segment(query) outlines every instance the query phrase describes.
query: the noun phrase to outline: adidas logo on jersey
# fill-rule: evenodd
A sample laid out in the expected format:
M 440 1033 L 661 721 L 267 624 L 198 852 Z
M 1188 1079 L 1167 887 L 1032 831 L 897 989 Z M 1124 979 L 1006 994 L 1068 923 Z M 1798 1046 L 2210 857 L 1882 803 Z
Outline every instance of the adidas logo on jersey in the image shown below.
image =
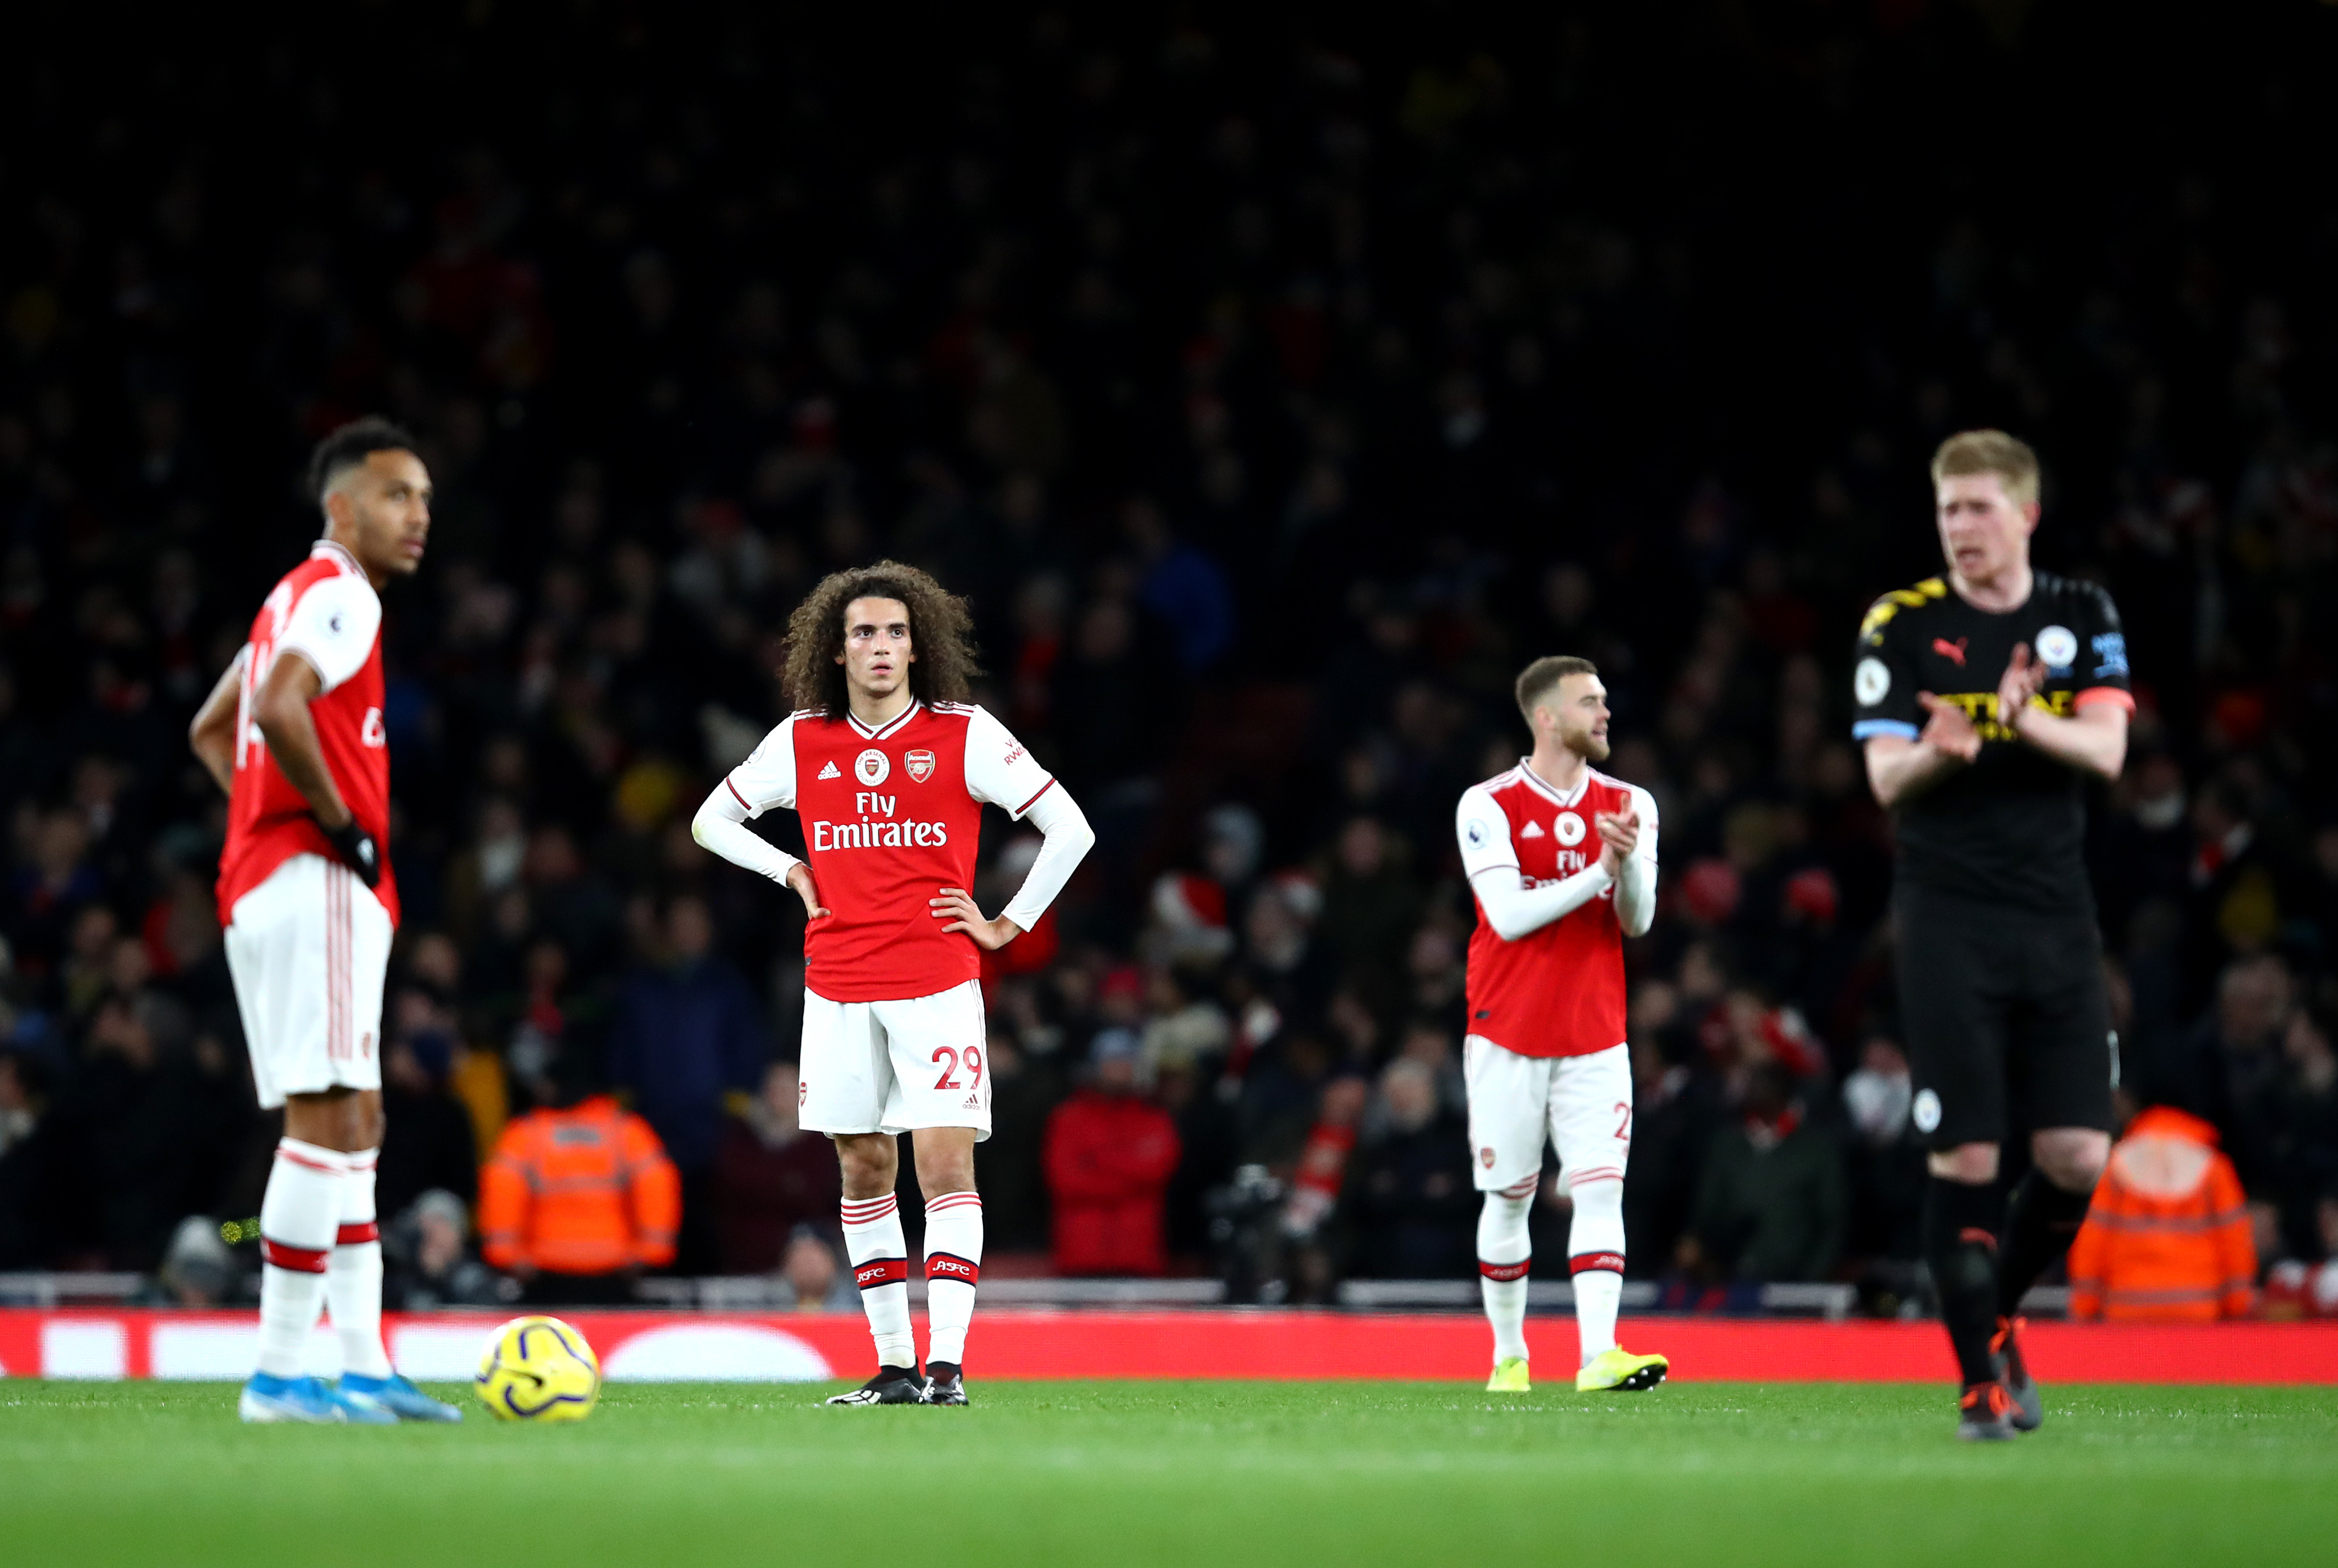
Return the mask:
M 1520 838 L 1538 838 L 1546 836 L 1545 831 L 1537 822 L 1529 821 L 1520 832 Z
M 840 772 L 833 760 L 829 760 L 816 777 L 819 781 L 840 778 Z

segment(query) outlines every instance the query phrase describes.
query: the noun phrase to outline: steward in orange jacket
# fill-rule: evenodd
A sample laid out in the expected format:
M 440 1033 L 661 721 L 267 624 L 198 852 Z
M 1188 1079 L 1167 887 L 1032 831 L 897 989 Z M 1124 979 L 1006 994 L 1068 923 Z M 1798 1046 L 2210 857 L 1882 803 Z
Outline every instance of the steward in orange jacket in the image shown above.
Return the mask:
M 2243 1189 L 2212 1125 L 2181 1111 L 2157 1106 L 2137 1115 L 2116 1147 L 2068 1258 L 2073 1318 L 2136 1321 L 2203 1321 L 2246 1316 L 2254 1308 L 2256 1258 Z
M 570 1291 L 570 1298 L 608 1298 L 614 1278 L 637 1268 L 663 1266 L 673 1259 L 681 1207 L 679 1175 L 648 1123 L 605 1095 L 593 1093 L 566 1107 L 539 1109 L 508 1123 L 481 1176 L 480 1218 L 484 1257 L 490 1265 L 525 1279 L 541 1279 L 530 1295 L 547 1301 L 562 1298 L 561 1284 L 601 1286 Z

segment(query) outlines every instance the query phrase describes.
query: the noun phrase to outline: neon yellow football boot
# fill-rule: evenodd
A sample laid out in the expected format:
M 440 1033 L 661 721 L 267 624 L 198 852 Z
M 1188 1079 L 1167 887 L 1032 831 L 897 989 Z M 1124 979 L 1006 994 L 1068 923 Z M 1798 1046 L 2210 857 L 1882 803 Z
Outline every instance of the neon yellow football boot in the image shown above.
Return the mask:
M 1663 1381 L 1668 1371 L 1668 1359 L 1661 1355 L 1636 1355 L 1616 1347 L 1601 1353 L 1579 1370 L 1575 1386 L 1578 1392 L 1605 1391 L 1635 1392 L 1651 1388 Z
M 1525 1393 L 1530 1391 L 1528 1360 L 1523 1357 L 1508 1357 L 1498 1362 L 1487 1386 L 1487 1391 L 1497 1393 Z

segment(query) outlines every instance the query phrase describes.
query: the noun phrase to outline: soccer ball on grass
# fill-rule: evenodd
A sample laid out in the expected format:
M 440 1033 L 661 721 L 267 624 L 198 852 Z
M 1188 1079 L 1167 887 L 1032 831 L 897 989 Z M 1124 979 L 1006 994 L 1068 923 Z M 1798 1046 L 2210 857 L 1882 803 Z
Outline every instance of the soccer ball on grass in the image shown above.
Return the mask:
M 600 1369 L 596 1356 L 582 1334 L 560 1319 L 541 1315 L 515 1318 L 496 1329 L 487 1343 L 474 1384 L 489 1410 L 501 1419 L 545 1422 L 583 1420 L 594 1409 L 600 1387 Z

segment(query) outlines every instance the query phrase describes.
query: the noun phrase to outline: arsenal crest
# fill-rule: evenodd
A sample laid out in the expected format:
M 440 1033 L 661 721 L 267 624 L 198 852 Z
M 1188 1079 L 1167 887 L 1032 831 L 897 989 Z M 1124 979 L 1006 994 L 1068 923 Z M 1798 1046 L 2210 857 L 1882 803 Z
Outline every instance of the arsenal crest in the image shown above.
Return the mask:
M 929 778 L 935 769 L 935 754 L 929 750 L 919 749 L 907 751 L 904 760 L 907 772 L 913 781 L 922 783 Z

